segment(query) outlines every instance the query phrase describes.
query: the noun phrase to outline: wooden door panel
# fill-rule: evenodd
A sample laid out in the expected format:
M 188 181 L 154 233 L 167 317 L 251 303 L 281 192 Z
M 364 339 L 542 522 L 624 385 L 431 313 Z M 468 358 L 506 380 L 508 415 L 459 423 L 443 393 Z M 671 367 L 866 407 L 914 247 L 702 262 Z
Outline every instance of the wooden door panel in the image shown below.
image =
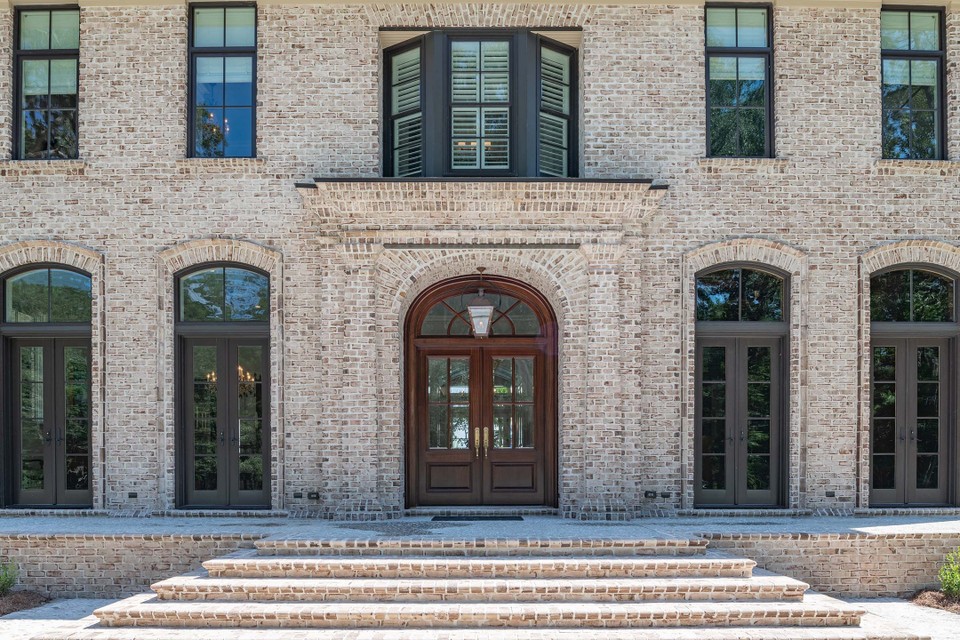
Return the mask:
M 495 505 L 544 504 L 543 466 L 546 416 L 544 397 L 545 385 L 544 359 L 541 350 L 520 347 L 516 348 L 491 347 L 484 350 L 482 387 L 484 443 L 483 452 L 483 504 Z
M 419 504 L 430 505 L 473 505 L 481 502 L 479 451 L 480 443 L 477 437 L 480 421 L 476 387 L 479 382 L 479 357 L 475 350 L 447 350 L 421 350 L 417 370 L 417 418 L 418 464 L 420 469 Z

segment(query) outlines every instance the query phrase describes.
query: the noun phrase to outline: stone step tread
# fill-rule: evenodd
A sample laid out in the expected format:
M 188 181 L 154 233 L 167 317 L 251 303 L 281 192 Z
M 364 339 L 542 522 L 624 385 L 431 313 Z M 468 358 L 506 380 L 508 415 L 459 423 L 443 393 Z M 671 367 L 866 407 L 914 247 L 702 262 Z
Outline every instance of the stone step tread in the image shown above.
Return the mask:
M 741 626 L 745 624 L 776 626 L 858 626 L 863 611 L 857 607 L 800 602 L 675 603 L 653 602 L 634 603 L 578 602 L 545 603 L 320 603 L 247 601 L 238 603 L 178 601 L 163 601 L 151 597 L 147 599 L 131 598 L 99 609 L 94 613 L 105 626 L 149 626 L 294 627 L 319 628 L 404 627 L 408 628 L 477 627 L 491 626 L 516 628 L 540 626 L 562 627 L 705 626 Z
M 689 557 L 536 556 L 532 557 L 500 556 L 443 557 L 377 556 L 370 557 L 302 556 L 293 555 L 259 556 L 250 551 L 242 551 L 204 562 L 203 567 L 213 575 L 224 577 L 361 577 L 365 576 L 376 577 L 541 577 L 545 574 L 573 577 L 651 577 L 658 576 L 749 577 L 756 564 L 753 560 L 709 555 Z
M 615 538 L 486 538 L 464 539 L 428 538 L 365 538 L 319 539 L 306 536 L 300 537 L 267 537 L 254 543 L 260 555 L 290 554 L 295 555 L 313 555 L 354 553 L 377 554 L 384 553 L 454 555 L 476 554 L 481 555 L 523 555 L 543 553 L 557 554 L 622 555 L 631 554 L 688 555 L 705 553 L 707 541 L 701 538 L 680 539 L 658 538 L 619 539 Z
M 533 579 L 485 578 L 436 579 L 422 578 L 228 578 L 210 577 L 204 571 L 160 581 L 151 587 L 164 600 L 204 598 L 255 600 L 261 599 L 274 600 L 311 597 L 345 600 L 352 598 L 488 598 L 495 595 L 505 598 L 533 597 L 538 600 L 548 597 L 608 597 L 623 599 L 635 597 L 670 599 L 721 599 L 728 601 L 733 598 L 756 599 L 801 599 L 809 584 L 780 575 L 746 578 L 559 578 Z
M 665 629 L 584 629 L 432 630 L 428 639 L 420 629 L 399 630 L 381 629 L 374 630 L 338 629 L 317 630 L 301 629 L 203 629 L 185 628 L 177 629 L 93 627 L 78 631 L 37 636 L 33 640 L 929 640 L 925 638 L 889 628 L 829 627 L 810 628 L 790 627 L 771 628 L 751 626 L 718 628 L 693 627 Z

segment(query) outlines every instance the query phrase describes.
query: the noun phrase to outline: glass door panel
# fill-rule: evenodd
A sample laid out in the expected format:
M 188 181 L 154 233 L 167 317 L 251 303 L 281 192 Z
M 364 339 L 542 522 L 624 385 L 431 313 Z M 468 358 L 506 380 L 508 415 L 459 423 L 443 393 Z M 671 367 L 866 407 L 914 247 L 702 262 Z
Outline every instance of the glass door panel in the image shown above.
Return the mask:
M 58 477 L 58 503 L 82 505 L 91 503 L 91 479 L 90 424 L 91 414 L 90 391 L 90 350 L 86 341 L 73 341 L 57 340 L 58 368 L 60 372 L 58 395 L 56 440 Z
M 428 362 L 428 395 L 429 445 L 430 449 L 456 449 L 461 450 L 470 448 L 470 357 L 429 357 Z
M 898 399 L 900 392 L 898 371 L 902 372 L 904 365 L 898 363 L 905 348 L 897 344 L 874 345 L 872 352 L 871 453 L 871 500 L 886 503 L 903 502 L 903 486 L 902 477 L 898 483 L 897 463 L 902 454 L 903 417 Z
M 729 394 L 727 378 L 728 345 L 703 345 L 700 352 L 701 366 L 700 386 L 698 395 L 699 417 L 699 450 L 700 470 L 698 486 L 698 493 L 702 501 L 709 503 L 716 501 L 725 502 L 732 500 L 727 491 L 732 489 L 728 480 L 728 398 Z
M 221 397 L 221 388 L 226 384 L 222 359 L 217 339 L 201 340 L 185 340 L 184 357 L 184 369 L 189 377 L 184 388 L 184 429 L 186 470 L 185 495 L 186 503 L 191 506 L 203 506 L 223 505 L 227 502 L 223 490 L 223 470 L 222 450 L 225 437 L 225 412 Z
M 740 338 L 739 342 L 738 385 L 745 388 L 745 412 L 741 410 L 738 415 L 738 504 L 763 505 L 777 505 L 780 500 L 778 493 L 779 483 L 779 427 L 782 405 L 780 398 L 780 340 Z
M 228 463 L 230 470 L 230 506 L 269 506 L 270 499 L 266 477 L 269 462 L 266 445 L 270 430 L 265 428 L 268 418 L 267 376 L 268 366 L 266 356 L 268 349 L 266 341 L 236 339 L 228 342 L 230 346 L 230 371 L 229 434 L 230 450 Z
M 491 446 L 496 449 L 530 448 L 534 447 L 534 357 L 519 357 L 515 358 L 493 358 L 493 432 Z
M 946 417 L 948 413 L 948 394 L 946 390 L 946 357 L 950 344 L 945 340 L 915 340 L 908 343 L 910 361 L 907 373 L 914 397 L 907 423 L 908 428 L 906 482 L 906 501 L 912 504 L 945 504 L 947 497 L 946 486 L 946 469 L 942 458 L 943 444 L 946 439 Z
M 18 467 L 15 502 L 21 505 L 53 505 L 56 499 L 55 494 L 56 481 L 54 445 L 53 441 L 54 407 L 50 401 L 53 384 L 52 375 L 52 341 L 13 341 L 16 392 L 14 396 L 14 414 Z

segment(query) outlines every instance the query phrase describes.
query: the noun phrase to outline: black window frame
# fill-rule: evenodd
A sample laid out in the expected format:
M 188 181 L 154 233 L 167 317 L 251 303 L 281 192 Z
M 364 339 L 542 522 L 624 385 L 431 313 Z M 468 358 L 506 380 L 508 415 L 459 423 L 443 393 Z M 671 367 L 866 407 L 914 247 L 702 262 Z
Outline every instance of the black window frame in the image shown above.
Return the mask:
M 186 158 L 215 159 L 257 158 L 258 51 L 259 47 L 259 10 L 256 2 L 190 2 L 188 6 L 187 35 L 187 46 L 188 82 L 187 93 L 187 131 Z M 247 156 L 205 156 L 196 154 L 195 128 L 196 124 L 196 69 L 195 60 L 199 57 L 247 57 L 252 59 L 251 136 L 251 154 Z M 250 47 L 227 46 L 219 47 L 198 47 L 194 46 L 195 9 L 224 9 L 254 7 L 254 45 Z
M 76 49 L 52 49 L 26 50 L 20 48 L 21 15 L 25 12 L 47 11 L 51 12 L 58 11 L 77 11 L 82 14 L 79 4 L 54 4 L 52 5 L 24 5 L 14 7 L 14 19 L 12 48 L 13 52 L 13 100 L 12 147 L 11 158 L 15 160 L 36 161 L 52 161 L 77 160 L 80 156 L 80 46 Z M 73 59 L 77 60 L 77 91 L 76 130 L 77 144 L 76 155 L 68 158 L 49 157 L 45 158 L 25 158 L 20 142 L 23 94 L 22 96 L 22 61 L 31 60 Z M 78 32 L 78 44 L 82 34 Z M 48 141 L 50 131 L 48 127 Z
M 775 138 L 775 88 L 773 84 L 774 72 L 774 7 L 772 3 L 707 2 L 704 9 L 705 85 L 706 127 L 705 144 L 706 158 L 767 158 L 771 159 L 776 157 Z M 711 148 L 711 114 L 710 91 L 710 57 L 761 57 L 766 59 L 765 72 L 765 115 L 766 121 L 764 147 L 764 155 L 750 156 L 739 154 L 729 156 L 713 154 Z M 707 45 L 708 13 L 710 9 L 765 9 L 767 20 L 767 47 L 719 47 Z M 739 134 L 736 148 L 740 151 Z
M 921 51 L 881 49 L 881 73 L 880 77 L 881 93 L 883 86 L 883 70 L 884 62 L 889 59 L 918 60 L 936 60 L 938 64 L 937 87 L 939 102 L 936 112 L 939 123 L 937 127 L 938 147 L 936 156 L 932 158 L 916 158 L 911 134 L 910 158 L 900 158 L 884 155 L 883 150 L 884 110 L 886 110 L 881 101 L 881 155 L 882 159 L 903 160 L 940 161 L 947 160 L 947 138 L 948 128 L 947 124 L 946 45 L 946 7 L 940 6 L 885 5 L 881 6 L 881 14 L 885 11 L 915 13 L 937 13 L 939 17 L 939 51 Z M 908 20 L 908 39 L 911 35 L 909 27 L 912 21 L 912 15 Z
M 580 31 L 576 28 L 533 27 L 519 29 L 461 28 L 431 29 L 405 28 L 382 28 L 386 31 L 411 31 L 419 34 L 383 50 L 382 157 L 382 176 L 394 178 L 393 121 L 414 112 L 408 111 L 395 115 L 391 115 L 392 57 L 419 46 L 421 50 L 421 93 L 420 98 L 422 155 L 421 174 L 405 179 L 439 178 L 520 178 L 561 180 L 579 177 L 579 139 L 580 97 L 579 76 L 580 50 L 543 35 L 552 31 Z M 478 169 L 456 170 L 452 168 L 451 77 L 450 41 L 457 40 L 510 40 L 510 102 L 506 103 L 510 110 L 510 165 L 508 169 Z M 569 132 L 566 179 L 540 175 L 538 147 L 541 82 L 540 73 L 541 47 L 546 47 L 571 56 Z

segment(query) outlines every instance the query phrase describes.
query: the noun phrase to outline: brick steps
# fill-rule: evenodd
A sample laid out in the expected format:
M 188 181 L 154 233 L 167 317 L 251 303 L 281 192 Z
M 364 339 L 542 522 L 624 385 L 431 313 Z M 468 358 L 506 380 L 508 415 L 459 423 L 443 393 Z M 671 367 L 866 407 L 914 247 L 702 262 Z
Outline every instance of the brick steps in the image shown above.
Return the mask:
M 859 624 L 862 610 L 850 607 L 784 602 L 745 603 L 667 603 L 659 602 L 627 603 L 583 602 L 545 603 L 379 603 L 201 602 L 163 602 L 155 598 L 133 603 L 126 601 L 99 609 L 94 613 L 104 626 L 222 627 L 227 628 L 405 628 L 428 629 L 468 627 L 495 627 L 517 629 L 536 627 L 567 628 L 621 628 L 666 627 L 801 626 L 810 627 L 853 626 Z
M 520 602 L 548 600 L 552 602 L 706 601 L 801 601 L 808 585 L 802 582 L 777 576 L 732 579 L 722 578 L 518 579 L 370 579 L 260 578 L 212 578 L 203 573 L 174 578 L 152 585 L 160 600 L 177 601 L 245 601 L 346 602 Z
M 756 563 L 748 559 L 723 557 L 711 554 L 693 557 L 649 557 L 629 558 L 607 557 L 541 557 L 519 558 L 475 557 L 451 558 L 397 556 L 361 558 L 279 556 L 263 557 L 252 551 L 242 551 L 224 557 L 204 562 L 203 566 L 211 577 L 238 578 L 430 578 L 506 578 L 527 579 L 550 578 L 637 578 L 712 577 L 749 578 Z
M 487 538 L 462 540 L 405 538 L 343 539 L 314 539 L 266 538 L 254 543 L 260 556 L 282 555 L 307 556 L 368 556 L 389 555 L 445 557 L 456 556 L 516 556 L 521 557 L 545 555 L 550 557 L 567 556 L 676 556 L 699 555 L 706 551 L 707 541 L 702 539 L 537 539 L 505 539 Z
M 39 640 L 372 640 L 911 640 L 912 635 L 861 626 L 862 610 L 817 594 L 806 593 L 806 583 L 755 570 L 755 562 L 707 551 L 703 540 L 459 540 L 374 538 L 365 540 L 261 539 L 255 548 L 205 562 L 203 570 L 154 584 L 154 592 L 109 605 L 94 612 L 100 624 L 81 632 Z

